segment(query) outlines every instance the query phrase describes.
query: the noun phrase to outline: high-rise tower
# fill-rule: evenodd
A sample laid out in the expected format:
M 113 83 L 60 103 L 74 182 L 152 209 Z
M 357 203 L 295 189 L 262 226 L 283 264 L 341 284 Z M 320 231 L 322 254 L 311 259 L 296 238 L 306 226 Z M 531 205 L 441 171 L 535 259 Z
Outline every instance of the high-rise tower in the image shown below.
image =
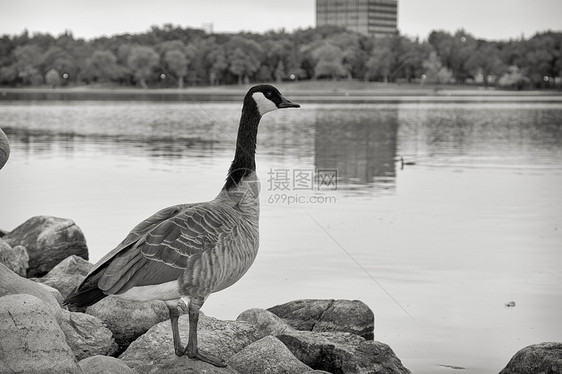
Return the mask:
M 339 26 L 365 35 L 377 37 L 392 35 L 397 32 L 397 24 L 398 0 L 316 0 L 316 26 L 331 25 Z

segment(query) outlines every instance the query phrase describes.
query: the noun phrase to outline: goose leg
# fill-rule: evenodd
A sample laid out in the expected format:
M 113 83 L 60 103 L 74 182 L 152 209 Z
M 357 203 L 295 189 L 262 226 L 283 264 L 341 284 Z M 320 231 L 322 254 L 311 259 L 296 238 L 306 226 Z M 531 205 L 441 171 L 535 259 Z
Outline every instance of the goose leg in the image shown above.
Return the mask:
M 172 328 L 174 347 L 175 353 L 177 356 L 181 356 L 185 354 L 185 352 L 182 346 L 179 332 L 178 323 L 178 319 L 180 315 L 180 312 L 176 303 L 172 304 L 167 304 L 169 311 L 170 319 Z
M 199 315 L 199 311 L 202 305 L 204 300 L 194 299 L 190 299 L 188 308 L 189 318 L 189 338 L 187 346 L 185 350 L 186 355 L 193 359 L 198 359 L 218 367 L 227 367 L 226 363 L 220 359 L 211 355 L 207 353 L 205 354 L 201 353 L 198 349 L 197 334 L 197 330 Z

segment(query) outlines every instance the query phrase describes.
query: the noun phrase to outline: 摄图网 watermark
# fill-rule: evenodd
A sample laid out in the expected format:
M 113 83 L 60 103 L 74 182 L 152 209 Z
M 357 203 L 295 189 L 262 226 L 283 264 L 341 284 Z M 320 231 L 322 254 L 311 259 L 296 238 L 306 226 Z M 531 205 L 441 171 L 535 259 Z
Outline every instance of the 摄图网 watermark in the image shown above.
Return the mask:
M 288 205 L 301 204 L 326 204 L 338 202 L 336 197 L 324 195 L 325 191 L 332 191 L 337 189 L 337 169 L 286 169 L 270 169 L 268 173 L 268 177 L 267 181 L 268 189 L 271 193 L 267 199 L 268 203 L 273 204 L 284 204 Z M 312 191 L 313 194 L 307 194 L 306 191 Z M 323 192 L 321 195 L 313 193 Z

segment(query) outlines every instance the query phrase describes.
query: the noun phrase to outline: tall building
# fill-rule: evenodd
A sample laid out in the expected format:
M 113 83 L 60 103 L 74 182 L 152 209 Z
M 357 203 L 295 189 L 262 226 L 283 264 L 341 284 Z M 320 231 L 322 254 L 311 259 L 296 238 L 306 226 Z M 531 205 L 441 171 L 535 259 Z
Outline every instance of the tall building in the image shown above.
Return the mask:
M 391 35 L 397 33 L 397 24 L 398 0 L 316 0 L 316 26 L 333 25 L 343 27 L 349 30 L 375 37 L 381 37 Z

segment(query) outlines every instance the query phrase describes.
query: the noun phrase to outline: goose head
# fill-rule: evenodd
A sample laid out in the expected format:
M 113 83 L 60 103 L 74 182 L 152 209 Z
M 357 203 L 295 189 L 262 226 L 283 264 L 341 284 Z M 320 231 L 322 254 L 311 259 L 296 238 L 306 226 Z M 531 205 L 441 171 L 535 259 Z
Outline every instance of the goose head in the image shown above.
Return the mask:
M 265 84 L 267 85 L 258 85 L 251 88 L 246 95 L 244 102 L 245 105 L 250 105 L 254 104 L 260 116 L 260 117 L 269 112 L 274 110 L 288 108 L 300 108 L 300 104 L 293 103 L 287 99 L 280 93 L 278 89 L 273 86 Z
M 226 183 L 223 189 L 230 190 L 237 187 L 241 182 L 243 178 L 251 177 L 256 169 L 255 156 L 258 126 L 263 115 L 274 110 L 288 108 L 300 108 L 300 105 L 293 103 L 281 95 L 278 89 L 270 85 L 259 85 L 251 88 L 245 95 L 236 143 L 236 149 L 233 161 L 230 168 Z

